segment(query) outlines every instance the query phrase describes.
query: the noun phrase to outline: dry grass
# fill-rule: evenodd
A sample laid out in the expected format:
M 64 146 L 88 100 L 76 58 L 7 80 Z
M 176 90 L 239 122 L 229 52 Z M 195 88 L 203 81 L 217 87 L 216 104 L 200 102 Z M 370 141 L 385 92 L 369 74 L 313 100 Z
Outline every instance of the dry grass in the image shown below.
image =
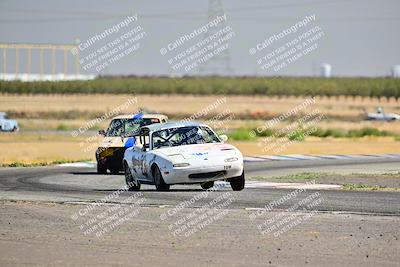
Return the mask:
M 86 141 L 86 137 L 78 137 L 74 138 L 69 135 L 42 134 L 26 133 L 2 133 L 0 136 L 0 151 L 5 152 L 0 154 L 0 163 L 5 164 L 9 164 L 15 162 L 30 163 L 49 162 L 65 160 L 71 161 L 82 160 L 90 158 L 94 158 L 94 149 L 85 149 L 89 146 L 86 144 L 82 146 L 81 143 Z
M 376 128 L 380 130 L 384 130 L 400 134 L 400 121 L 389 122 L 381 121 L 361 121 L 356 123 L 354 122 L 339 121 L 331 120 L 320 120 L 316 126 L 323 129 L 334 129 L 353 130 L 365 128 L 365 127 Z M 223 126 L 228 129 L 247 128 L 256 128 L 266 123 L 262 120 L 234 120 L 229 122 L 229 124 Z M 290 122 L 283 122 L 276 125 L 272 129 L 280 129 L 290 124 Z
M 0 151 L 6 152 L 0 154 L 0 163 L 5 164 L 9 164 L 15 162 L 31 163 L 46 162 L 52 162 L 58 160 L 62 160 L 73 161 L 90 159 L 95 160 L 94 154 L 97 144 L 95 141 L 87 141 L 87 137 L 80 137 L 73 138 L 71 135 L 23 133 L 18 133 L 14 134 L 0 134 Z M 306 142 L 295 143 L 289 146 L 284 150 L 277 154 L 358 154 L 381 153 L 399 153 L 400 149 L 400 142 L 394 140 L 388 137 L 381 137 L 353 139 L 332 139 L 328 138 L 324 139 L 309 137 Z M 258 146 L 256 142 L 245 142 L 233 141 L 228 142 L 238 147 L 244 155 L 255 155 L 276 154 L 272 151 L 267 153 L 262 153 L 262 147 Z
M 342 139 L 324 138 L 326 139 L 308 137 L 305 142 L 300 142 L 294 143 L 278 153 L 274 153 L 274 151 L 263 152 L 263 147 L 258 146 L 256 142 L 232 141 L 231 143 L 238 147 L 242 152 L 245 155 L 286 154 L 371 154 L 394 153 L 399 153 L 400 149 L 400 142 L 390 137 L 373 137 L 354 139 Z
M 94 158 L 94 149 L 86 149 L 80 145 L 85 137 L 71 138 L 69 130 L 76 129 L 84 125 L 87 120 L 83 119 L 64 120 L 48 119 L 19 119 L 23 130 L 17 134 L 0 134 L 0 163 L 10 163 L 14 161 L 31 162 L 62 160 L 76 160 Z M 67 111 L 96 112 L 103 113 L 124 103 L 134 95 L 14 95 L 0 94 L 0 111 L 31 112 L 48 112 Z M 375 153 L 400 153 L 400 142 L 390 138 L 334 139 L 307 138 L 305 142 L 293 144 L 278 154 L 352 154 Z M 138 104 L 130 106 L 124 113 L 136 112 L 139 107 L 163 113 L 176 114 L 195 114 L 224 96 L 200 96 L 164 95 L 160 96 L 138 95 Z M 219 106 L 214 113 L 227 109 L 236 114 L 242 114 L 246 112 L 276 114 L 286 112 L 304 101 L 304 99 L 292 97 L 279 99 L 275 97 L 227 96 L 227 104 Z M 317 109 L 328 117 L 347 116 L 355 117 L 361 115 L 363 107 L 372 112 L 376 106 L 383 106 L 387 112 L 400 112 L 400 105 L 393 100 L 380 102 L 374 99 L 317 98 L 316 104 L 307 110 Z M 321 121 L 317 126 L 321 128 L 337 128 L 346 130 L 370 127 L 400 133 L 400 122 L 389 123 L 364 121 L 358 122 L 349 122 L 332 119 L 327 121 Z M 245 155 L 256 155 L 265 154 L 255 142 L 231 142 L 240 148 Z M 259 120 L 235 120 L 224 126 L 231 129 L 243 127 L 252 128 L 262 125 L 265 121 Z M 64 135 L 28 133 L 23 133 L 27 129 L 41 130 L 46 129 L 57 129 L 61 124 L 65 125 L 67 130 Z M 104 128 L 108 125 L 109 121 L 101 122 L 98 128 Z
M 362 121 L 357 123 L 341 121 L 322 120 L 318 123 L 317 127 L 324 129 L 333 129 L 354 130 L 369 127 L 392 132 L 400 135 L 400 121 L 391 122 L 373 121 Z M 69 120 L 47 119 L 17 119 L 23 131 L 26 130 L 58 130 L 60 125 L 66 126 L 66 132 L 69 132 L 85 125 L 88 120 L 80 119 Z M 257 128 L 266 122 L 262 120 L 233 120 L 228 123 L 220 124 L 221 128 L 227 129 L 250 128 Z M 109 119 L 96 125 L 97 129 L 106 129 L 109 123 Z M 274 129 L 279 129 L 289 124 L 285 122 L 277 125 Z M 216 126 L 220 126 L 217 123 Z M 213 127 L 217 129 L 219 127 Z
M 97 112 L 101 114 L 112 109 L 126 102 L 133 95 L 13 95 L 1 94 L 0 99 L 1 111 L 28 112 L 51 112 L 64 111 Z M 363 114 L 363 107 L 372 112 L 378 106 L 383 106 L 387 112 L 400 112 L 400 105 L 394 100 L 380 102 L 376 99 L 348 98 L 317 98 L 316 104 L 308 108 L 305 112 L 317 109 L 330 120 L 320 122 L 318 126 L 322 128 L 338 128 L 346 130 L 370 127 L 400 133 L 400 121 L 391 123 L 367 121 L 352 122 L 336 119 L 342 116 L 356 117 Z M 202 110 L 224 96 L 199 96 L 165 95 L 159 96 L 137 95 L 138 104 L 129 106 L 123 113 L 136 112 L 139 107 L 162 113 L 175 114 L 193 114 Z M 255 114 L 278 114 L 286 112 L 305 100 L 301 98 L 289 97 L 288 98 L 239 96 L 228 96 L 226 104 L 220 106 L 212 111 L 216 113 L 227 109 L 236 114 L 242 114 L 247 112 Z M 61 123 L 66 125 L 69 129 L 75 129 L 83 125 L 87 119 L 62 120 L 50 119 L 20 119 L 23 129 L 56 129 Z M 251 127 L 256 127 L 264 124 L 262 120 L 237 120 L 229 123 L 228 128 Z M 108 125 L 108 121 L 103 123 L 97 128 L 104 128 Z
M 10 164 L 15 162 L 28 163 L 36 163 L 60 161 L 78 161 L 82 160 L 83 161 L 89 159 L 89 158 L 94 159 L 94 153 L 85 153 L 80 147 L 78 143 L 64 142 L 19 142 L 17 143 L 0 143 L 0 149 L 3 151 L 7 151 L 9 152 L 0 155 L 0 163 L 5 164 Z
M 104 112 L 112 109 L 126 102 L 128 98 L 132 98 L 134 95 L 16 95 L 0 94 L 0 106 L 2 110 L 35 112 L 76 110 L 81 111 L 93 111 Z M 162 95 L 158 96 L 142 95 L 137 95 L 138 100 L 138 104 L 130 106 L 127 112 L 132 112 L 136 111 L 138 107 L 142 107 L 159 112 L 174 113 L 180 112 L 187 113 L 195 113 L 224 96 L 202 96 Z M 254 96 L 227 96 L 227 103 L 223 109 L 229 108 L 233 113 L 241 113 L 245 111 L 256 112 L 266 111 L 274 114 L 286 112 L 295 106 L 303 102 L 304 98 L 289 97 L 285 98 Z M 399 112 L 400 108 L 399 103 L 393 100 L 380 102 L 376 99 L 363 99 L 359 98 L 353 99 L 347 98 L 317 98 L 316 108 L 328 115 L 357 115 L 362 113 L 362 109 L 365 108 L 371 111 L 378 106 L 383 106 L 387 112 Z
M 75 130 L 82 126 L 86 125 L 87 120 L 81 119 L 68 120 L 48 119 L 18 119 L 18 122 L 22 130 L 59 130 L 60 124 L 66 127 L 65 131 L 70 131 Z M 109 121 L 108 120 L 104 121 L 95 126 L 99 129 L 105 129 L 108 127 Z

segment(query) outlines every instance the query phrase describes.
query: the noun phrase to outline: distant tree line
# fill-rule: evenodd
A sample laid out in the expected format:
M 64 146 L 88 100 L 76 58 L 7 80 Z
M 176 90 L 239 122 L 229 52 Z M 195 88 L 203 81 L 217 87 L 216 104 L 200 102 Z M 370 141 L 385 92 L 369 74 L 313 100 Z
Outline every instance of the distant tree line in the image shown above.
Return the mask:
M 363 97 L 394 98 L 398 100 L 400 96 L 400 79 L 388 78 L 322 78 L 298 77 L 294 78 L 290 77 L 189 77 L 178 78 L 157 77 L 102 77 L 89 81 L 32 82 L 10 81 L 0 81 L 0 93 L 27 94 L 91 94 L 95 93 L 100 94 L 184 94 L 207 95 L 215 94 L 240 95 L 289 96 L 297 96 L 314 95 L 330 97 L 346 96 L 353 97 L 359 96 Z

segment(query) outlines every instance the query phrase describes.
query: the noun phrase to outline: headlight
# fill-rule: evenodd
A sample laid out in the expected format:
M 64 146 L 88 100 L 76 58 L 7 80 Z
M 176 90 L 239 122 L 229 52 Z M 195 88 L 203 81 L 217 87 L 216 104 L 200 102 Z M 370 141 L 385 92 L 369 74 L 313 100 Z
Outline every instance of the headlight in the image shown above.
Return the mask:
M 225 162 L 231 162 L 236 161 L 239 159 L 236 157 L 233 157 L 225 159 Z
M 191 165 L 188 163 L 177 163 L 172 165 L 174 166 L 172 167 L 186 167 Z
M 185 157 L 184 159 L 183 155 L 179 154 L 174 154 L 172 155 L 168 155 L 168 159 L 174 163 L 175 162 L 183 162 L 185 161 Z
M 175 167 L 186 167 L 190 165 L 191 164 L 184 162 L 186 161 L 182 154 L 173 154 L 168 156 L 170 161 L 172 162 L 174 168 Z

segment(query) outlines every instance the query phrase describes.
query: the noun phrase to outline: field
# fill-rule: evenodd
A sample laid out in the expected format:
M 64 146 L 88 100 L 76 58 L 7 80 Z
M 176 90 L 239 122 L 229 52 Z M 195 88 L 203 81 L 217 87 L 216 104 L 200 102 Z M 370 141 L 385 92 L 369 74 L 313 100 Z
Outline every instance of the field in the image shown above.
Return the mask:
M 35 113 L 40 113 L 42 118 L 47 113 L 55 115 L 59 112 L 65 112 L 64 116 L 72 115 L 73 118 L 91 118 L 86 115 L 98 114 L 102 114 L 124 103 L 130 98 L 137 97 L 137 104 L 129 106 L 127 110 L 131 112 L 135 111 L 139 108 L 144 108 L 153 111 L 161 112 L 174 115 L 191 115 L 225 97 L 216 95 L 208 96 L 186 95 L 135 95 L 123 94 L 119 95 L 107 94 L 100 94 L 88 95 L 84 94 L 62 95 L 48 95 L 38 94 L 32 95 L 0 94 L 0 109 L 21 116 L 23 115 L 30 118 L 35 117 Z M 338 118 L 345 121 L 358 120 L 363 114 L 363 110 L 366 109 L 372 112 L 378 106 L 383 106 L 386 112 L 400 112 L 400 104 L 393 99 L 380 101 L 375 98 L 363 98 L 359 97 L 353 98 L 340 97 L 336 98 L 316 97 L 315 107 L 319 108 L 324 113 L 333 118 Z M 222 106 L 229 109 L 236 114 L 252 116 L 255 118 L 264 116 L 268 117 L 272 117 L 287 111 L 297 105 L 301 104 L 307 98 L 303 97 L 286 97 L 282 98 L 265 96 L 226 96 L 226 103 Z
M 43 134 L 32 132 L 24 133 L 4 134 L 0 135 L 0 151 L 7 151 L 0 154 L 0 163 L 4 165 L 9 165 L 14 163 L 37 164 L 51 163 L 57 161 L 62 162 L 95 160 L 94 154 L 97 144 L 94 139 L 92 142 L 87 142 L 85 137 L 73 137 L 69 135 L 55 134 Z M 400 150 L 400 141 L 395 141 L 391 138 L 375 137 L 352 139 L 333 139 L 313 138 L 311 137 L 304 142 L 297 142 L 292 145 L 287 147 L 281 154 L 362 154 L 385 153 L 398 153 Z M 228 142 L 238 147 L 244 155 L 278 154 L 276 153 L 262 153 L 261 149 L 256 142 L 242 141 L 230 141 Z
M 225 130 L 230 137 L 230 142 L 238 146 L 245 155 L 286 154 L 358 154 L 381 153 L 398 153 L 400 149 L 400 122 L 376 122 L 363 120 L 364 110 L 373 111 L 378 106 L 384 107 L 386 112 L 399 112 L 400 106 L 394 99 L 380 101 L 376 98 L 338 98 L 316 97 L 313 105 L 302 111 L 301 115 L 316 109 L 326 117 L 317 124 L 318 129 L 329 133 L 318 136 L 309 136 L 292 144 L 281 151 L 263 151 L 259 144 L 262 138 L 249 136 L 250 131 L 264 125 L 266 121 L 303 103 L 306 97 L 288 97 L 282 98 L 266 96 L 225 96 L 165 95 L 112 95 L 106 94 L 84 95 L 46 95 L 42 94 L 26 95 L 2 94 L 0 98 L 0 109 L 7 112 L 19 121 L 21 128 L 20 133 L 0 133 L 0 150 L 8 152 L 0 154 L 0 162 L 5 165 L 17 162 L 28 163 L 39 163 L 59 161 L 93 160 L 96 143 L 101 139 L 89 137 L 96 135 L 96 131 L 107 127 L 109 119 L 99 122 L 83 135 L 72 137 L 71 132 L 85 126 L 89 121 L 106 113 L 125 103 L 130 98 L 136 98 L 137 102 L 126 107 L 120 113 L 133 113 L 140 109 L 168 114 L 171 119 L 180 119 L 191 116 L 212 106 L 209 112 L 195 118 L 199 120 L 207 120 L 227 110 L 234 115 L 233 119 L 214 125 L 214 128 Z M 291 123 L 290 118 L 272 127 L 272 131 L 277 131 Z M 362 133 L 349 138 L 351 131 Z M 344 135 L 337 139 L 338 132 Z
M 137 102 L 122 110 L 122 113 L 136 112 L 140 108 L 150 111 L 168 114 L 173 119 L 180 119 L 191 116 L 225 98 L 225 101 L 198 119 L 208 119 L 225 110 L 235 114 L 235 118 L 226 126 L 231 128 L 250 127 L 256 127 L 264 122 L 281 114 L 304 102 L 306 98 L 302 97 L 287 97 L 283 98 L 263 96 L 225 96 L 165 95 L 156 96 L 150 95 L 108 95 L 104 94 L 96 95 L 23 95 L 0 94 L 0 109 L 9 113 L 11 117 L 19 119 L 29 129 L 55 129 L 62 124 L 71 129 L 79 127 L 88 120 L 98 117 L 127 102 L 128 99 L 136 98 Z M 400 104 L 393 99 L 381 101 L 377 99 L 367 99 L 359 97 L 354 99 L 342 97 L 336 98 L 316 97 L 315 103 L 307 110 L 318 109 L 320 113 L 326 115 L 326 119 L 320 122 L 319 127 L 326 128 L 360 129 L 364 127 L 373 127 L 382 130 L 391 130 L 400 133 L 400 125 L 397 121 L 392 123 L 382 122 L 363 121 L 364 111 L 374 112 L 376 107 L 381 106 L 388 112 L 400 112 Z M 106 127 L 107 121 L 97 127 Z

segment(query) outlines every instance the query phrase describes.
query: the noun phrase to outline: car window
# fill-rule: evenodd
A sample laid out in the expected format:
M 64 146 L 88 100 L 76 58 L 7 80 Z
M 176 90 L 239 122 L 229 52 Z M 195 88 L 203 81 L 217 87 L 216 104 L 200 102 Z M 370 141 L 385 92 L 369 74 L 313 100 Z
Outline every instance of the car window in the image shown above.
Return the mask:
M 115 119 L 113 120 L 112 120 L 107 130 L 106 135 L 108 137 L 114 137 L 119 136 L 123 133 L 124 127 L 124 123 L 123 119 Z
M 192 144 L 213 143 L 219 143 L 220 141 L 216 135 L 207 127 L 190 126 L 188 127 L 184 127 L 172 128 L 158 131 L 153 134 L 153 148 L 156 149 L 166 147 L 186 145 Z
M 206 143 L 211 143 L 220 142 L 219 138 L 207 127 L 200 127 L 200 128 L 203 132 L 203 137 Z
M 155 118 L 142 118 L 140 119 L 129 119 L 125 121 L 125 125 L 124 132 L 127 136 L 131 136 L 139 133 L 139 131 L 141 127 L 160 122 L 159 119 Z
M 130 119 L 132 120 L 126 120 L 124 124 L 124 132 L 127 136 L 130 135 L 132 136 L 133 135 L 138 133 L 142 123 L 142 120 L 134 119 Z
M 131 136 L 137 134 L 140 128 L 141 127 L 155 123 L 159 123 L 159 119 L 155 118 L 141 118 L 139 119 L 128 118 L 124 119 L 116 119 L 112 120 L 107 130 L 106 135 L 108 137 L 113 137 L 120 136 L 123 134 L 127 136 Z

